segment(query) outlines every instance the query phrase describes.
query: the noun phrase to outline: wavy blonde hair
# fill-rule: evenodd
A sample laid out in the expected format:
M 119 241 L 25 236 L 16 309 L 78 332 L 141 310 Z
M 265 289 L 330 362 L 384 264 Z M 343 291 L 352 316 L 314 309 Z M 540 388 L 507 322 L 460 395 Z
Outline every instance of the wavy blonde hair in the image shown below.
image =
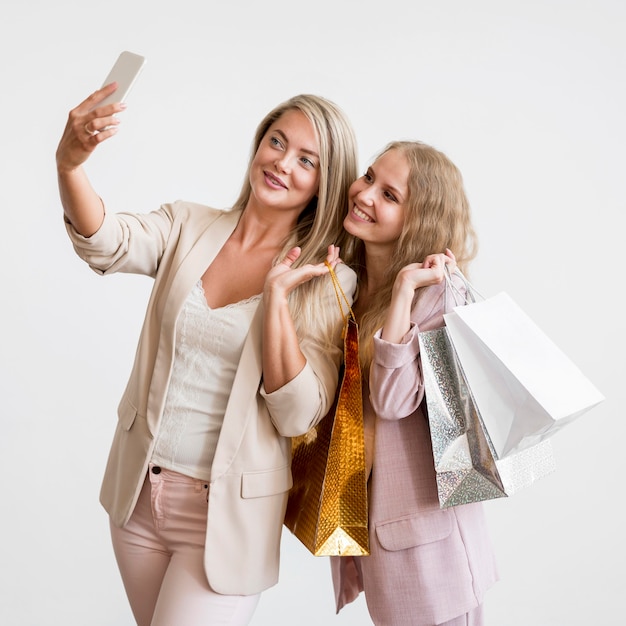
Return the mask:
M 329 244 L 336 244 L 343 232 L 343 221 L 348 204 L 348 189 L 357 176 L 357 144 L 352 126 L 344 112 L 332 101 L 316 95 L 299 94 L 280 104 L 267 114 L 257 127 L 242 188 L 233 208 L 244 210 L 251 196 L 250 172 L 251 164 L 263 138 L 272 124 L 288 111 L 297 110 L 304 114 L 315 129 L 319 145 L 319 184 L 317 193 L 300 215 L 296 226 L 287 238 L 276 261 L 282 259 L 290 248 L 300 245 L 302 252 L 294 266 L 325 261 Z M 290 308 L 298 334 L 303 329 L 328 337 L 329 341 L 336 342 L 338 308 L 325 312 L 315 305 L 326 291 L 333 288 L 329 276 L 322 276 L 303 284 L 290 294 Z
M 373 347 L 373 335 L 383 324 L 391 298 L 394 281 L 400 269 L 411 263 L 420 262 L 429 254 L 443 253 L 447 247 L 455 254 L 459 268 L 466 274 L 470 262 L 477 254 L 477 237 L 471 222 L 471 212 L 460 171 L 445 154 L 430 146 L 418 141 L 395 141 L 388 144 L 376 158 L 391 150 L 397 150 L 405 156 L 409 165 L 408 192 L 405 209 L 405 222 L 390 259 L 384 287 L 371 297 L 369 308 L 360 321 L 360 347 L 362 367 L 366 372 L 371 362 Z M 367 280 L 364 242 L 346 233 L 340 243 L 342 247 L 342 259 L 357 271 L 359 282 Z M 417 300 L 420 294 L 419 288 L 416 293 Z

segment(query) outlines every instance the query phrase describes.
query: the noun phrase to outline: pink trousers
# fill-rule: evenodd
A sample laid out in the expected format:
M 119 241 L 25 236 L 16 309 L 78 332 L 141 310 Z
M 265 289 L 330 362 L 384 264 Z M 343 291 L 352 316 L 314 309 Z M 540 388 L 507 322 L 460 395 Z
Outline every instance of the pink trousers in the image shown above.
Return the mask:
M 216 593 L 208 585 L 204 568 L 204 550 L 208 503 L 208 483 L 157 467 L 151 466 L 135 509 L 128 524 L 121 529 L 111 524 L 111 534 L 115 555 L 132 611 L 138 626 L 202 626 L 213 625 L 244 626 L 249 624 L 261 594 L 250 596 L 229 596 Z

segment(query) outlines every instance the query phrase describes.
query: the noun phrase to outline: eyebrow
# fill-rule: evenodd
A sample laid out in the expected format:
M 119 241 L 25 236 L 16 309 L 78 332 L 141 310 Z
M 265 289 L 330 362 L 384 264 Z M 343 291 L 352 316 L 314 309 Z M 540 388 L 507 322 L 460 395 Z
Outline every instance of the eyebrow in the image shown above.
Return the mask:
M 299 149 L 304 153 L 308 154 L 315 157 L 319 159 L 319 154 L 315 151 L 304 148 Z M 285 142 L 289 142 L 288 138 L 285 133 L 281 130 L 279 129 L 275 129 L 275 133 L 276 132 L 281 135 L 281 136 Z

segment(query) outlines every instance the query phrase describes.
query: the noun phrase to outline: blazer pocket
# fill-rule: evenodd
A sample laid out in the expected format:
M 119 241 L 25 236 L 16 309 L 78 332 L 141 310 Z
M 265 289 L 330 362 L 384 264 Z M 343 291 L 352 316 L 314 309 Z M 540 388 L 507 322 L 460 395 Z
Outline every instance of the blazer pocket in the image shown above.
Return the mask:
M 125 398 L 120 402 L 118 409 L 118 420 L 120 425 L 124 430 L 128 431 L 132 426 L 138 413 L 137 409 Z
M 253 498 L 276 495 L 284 493 L 290 490 L 293 484 L 290 468 L 289 465 L 279 469 L 267 471 L 246 473 L 242 474 L 241 494 L 243 498 Z
M 442 540 L 449 536 L 452 531 L 452 517 L 448 511 L 443 510 L 427 513 L 422 513 L 394 520 L 377 523 L 375 531 L 379 542 L 384 549 L 390 551 L 399 551 Z

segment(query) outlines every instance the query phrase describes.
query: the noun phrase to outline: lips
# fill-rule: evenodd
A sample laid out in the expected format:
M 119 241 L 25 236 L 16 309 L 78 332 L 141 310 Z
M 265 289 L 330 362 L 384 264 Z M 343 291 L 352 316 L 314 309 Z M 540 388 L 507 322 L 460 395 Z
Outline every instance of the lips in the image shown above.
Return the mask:
M 374 219 L 360 209 L 355 205 L 354 205 L 352 210 L 355 216 L 361 220 L 363 221 L 370 222 L 374 222 Z
M 268 171 L 264 171 L 265 179 L 269 186 L 274 188 L 287 189 L 287 187 L 280 178 L 277 177 Z

